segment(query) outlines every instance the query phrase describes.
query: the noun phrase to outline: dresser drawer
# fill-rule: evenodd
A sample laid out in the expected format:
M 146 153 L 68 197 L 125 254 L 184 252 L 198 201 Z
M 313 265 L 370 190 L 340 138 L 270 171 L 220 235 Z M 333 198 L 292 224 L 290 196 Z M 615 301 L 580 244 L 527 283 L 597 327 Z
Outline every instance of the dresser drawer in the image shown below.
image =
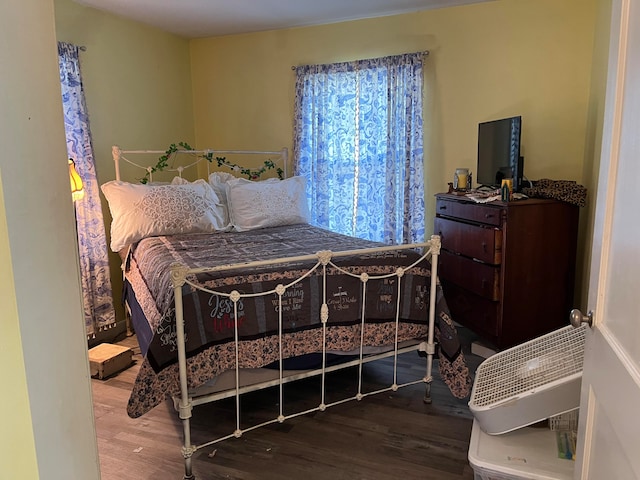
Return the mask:
M 462 202 L 458 201 L 438 198 L 436 202 L 436 214 L 490 225 L 497 226 L 501 226 L 501 209 L 496 207 L 488 206 L 480 204 Z
M 475 332 L 482 335 L 493 343 L 497 342 L 500 331 L 500 303 L 489 300 L 460 287 L 449 281 L 442 279 L 443 292 L 452 316 L 453 320 L 469 328 Z
M 434 233 L 440 235 L 443 249 L 469 257 L 477 259 L 490 264 L 497 265 L 501 264 L 502 250 L 502 231 L 496 228 L 478 226 L 439 217 L 436 217 L 434 225 Z
M 439 259 L 438 271 L 440 278 L 448 280 L 458 285 L 463 288 L 490 300 L 497 301 L 500 297 L 500 267 L 478 262 L 462 256 L 453 254 L 442 249 Z

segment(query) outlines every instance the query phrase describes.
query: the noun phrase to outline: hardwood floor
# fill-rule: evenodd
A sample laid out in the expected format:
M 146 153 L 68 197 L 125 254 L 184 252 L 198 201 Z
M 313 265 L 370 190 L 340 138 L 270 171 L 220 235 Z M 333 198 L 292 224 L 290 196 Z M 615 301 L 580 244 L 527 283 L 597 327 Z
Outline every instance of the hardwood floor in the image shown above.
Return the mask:
M 466 459 L 473 417 L 467 406 L 468 399 L 460 400 L 454 398 L 439 377 L 435 362 L 432 392 L 433 404 L 423 404 L 424 385 L 416 385 L 331 407 L 325 411 L 308 414 L 246 433 L 239 439 L 231 439 L 197 451 L 193 457 L 193 472 L 198 480 L 229 479 L 263 480 L 316 479 L 383 480 L 401 478 L 407 480 L 472 480 L 474 475 Z M 102 476 L 103 480 L 183 479 L 184 470 L 181 452 L 182 425 L 169 399 L 137 420 L 126 415 L 126 405 L 141 359 L 134 336 L 117 343 L 133 347 L 136 365 L 105 380 L 92 379 L 95 418 Z M 192 420 L 192 442 L 202 444 L 213 438 L 233 431 L 235 423 L 234 400 L 229 399 L 194 408 Z M 250 425 L 277 415 L 277 389 L 246 394 L 242 399 L 243 417 Z M 318 379 L 306 379 L 287 385 L 285 399 L 292 412 L 318 405 Z M 356 375 L 356 369 L 331 374 L 331 392 L 336 398 L 349 392 Z M 375 386 L 381 377 L 392 371 L 387 360 L 365 366 L 365 384 Z M 423 371 L 426 360 L 413 352 L 402 357 L 399 375 Z M 473 371 L 483 359 L 470 353 L 469 348 L 473 335 L 460 326 L 469 368 Z

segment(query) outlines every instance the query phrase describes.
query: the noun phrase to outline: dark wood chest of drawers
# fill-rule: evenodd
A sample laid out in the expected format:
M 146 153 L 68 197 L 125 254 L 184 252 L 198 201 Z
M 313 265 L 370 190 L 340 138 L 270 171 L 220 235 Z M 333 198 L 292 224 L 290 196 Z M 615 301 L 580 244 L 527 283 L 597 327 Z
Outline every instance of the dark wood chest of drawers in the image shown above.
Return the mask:
M 445 296 L 454 320 L 469 328 L 498 349 L 504 349 L 569 324 L 569 312 L 573 307 L 578 221 L 578 207 L 554 200 L 536 199 L 478 204 L 465 197 L 452 194 L 437 194 L 436 199 L 436 215 L 433 232 L 441 236 L 442 248 L 439 265 L 439 274 Z

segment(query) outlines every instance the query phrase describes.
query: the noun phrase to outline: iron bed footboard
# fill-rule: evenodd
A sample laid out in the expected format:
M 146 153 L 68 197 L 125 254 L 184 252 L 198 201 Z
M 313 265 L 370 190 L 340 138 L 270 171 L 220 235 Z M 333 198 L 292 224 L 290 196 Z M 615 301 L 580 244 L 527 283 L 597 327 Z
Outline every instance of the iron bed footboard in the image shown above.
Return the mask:
M 173 399 L 183 426 L 183 442 L 182 451 L 185 469 L 184 480 L 195 479 L 192 469 L 192 456 L 197 450 L 231 438 L 238 438 L 247 432 L 274 423 L 281 423 L 288 419 L 313 412 L 322 411 L 329 407 L 353 400 L 361 400 L 367 396 L 384 392 L 419 383 L 426 383 L 425 402 L 430 403 L 430 390 L 432 379 L 433 356 L 435 352 L 434 334 L 435 322 L 438 259 L 440 252 L 440 237 L 434 234 L 428 242 L 405 245 L 354 250 L 340 252 L 322 251 L 316 254 L 207 268 L 191 269 L 179 264 L 172 265 L 171 275 L 174 292 L 178 362 L 180 385 L 180 397 Z M 182 288 L 185 284 L 208 293 L 229 298 L 234 307 L 234 318 L 238 318 L 238 301 L 243 298 L 276 294 L 280 303 L 287 289 L 315 271 L 321 272 L 323 287 L 320 315 L 323 343 L 321 368 L 290 375 L 284 374 L 282 351 L 282 308 L 279 315 L 279 337 L 280 354 L 278 379 L 247 386 L 240 385 L 240 369 L 238 359 L 238 348 L 239 336 L 237 321 L 234 328 L 236 360 L 235 365 L 235 387 L 230 391 L 202 396 L 195 395 L 188 387 Z M 326 365 L 327 352 L 325 343 L 329 313 L 327 305 L 326 269 L 329 265 L 344 274 L 359 278 L 363 286 L 362 305 L 366 300 L 366 283 L 371 280 L 397 276 L 398 294 L 396 308 L 395 341 L 391 351 L 365 356 L 363 342 L 365 315 L 362 307 L 361 334 L 359 354 L 356 360 L 330 366 Z M 242 294 L 235 290 L 229 293 L 209 290 L 189 279 L 191 275 L 244 267 L 270 266 L 296 261 L 316 261 L 316 265 L 301 277 L 285 285 L 280 284 L 273 290 L 256 294 Z M 430 260 L 430 278 L 427 340 L 408 347 L 399 347 L 398 334 L 400 307 L 400 284 L 405 272 L 427 258 Z M 194 406 L 219 399 L 223 397 L 235 397 L 236 411 L 236 429 L 229 434 L 200 445 L 193 445 L 191 439 L 190 420 Z M 336 265 L 331 259 L 361 254 L 371 254 L 406 249 L 419 249 L 423 251 L 422 256 L 408 267 L 398 267 L 395 273 L 383 275 L 353 274 Z M 242 429 L 240 425 L 240 396 L 247 392 L 274 386 L 279 386 L 279 414 L 271 420 Z M 287 415 L 284 414 L 283 384 L 312 376 L 321 376 L 321 402 L 317 407 Z M 353 366 L 358 366 L 358 394 L 330 403 L 325 403 L 325 386 L 326 374 L 332 371 Z M 374 360 L 393 357 L 393 383 L 387 387 L 371 392 L 362 392 L 362 365 Z M 399 354 L 415 350 L 423 351 L 426 355 L 426 371 L 423 379 L 397 384 L 397 359 Z

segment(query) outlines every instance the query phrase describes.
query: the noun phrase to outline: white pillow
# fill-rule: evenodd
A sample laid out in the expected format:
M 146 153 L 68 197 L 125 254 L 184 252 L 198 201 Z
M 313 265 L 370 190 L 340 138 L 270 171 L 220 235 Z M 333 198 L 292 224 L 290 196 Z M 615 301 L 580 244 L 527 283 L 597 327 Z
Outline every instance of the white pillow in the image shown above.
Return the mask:
M 226 187 L 227 182 L 232 181 L 236 181 L 236 183 L 255 183 L 247 179 L 236 177 L 230 173 L 217 171 L 211 173 L 208 178 L 209 183 L 220 200 L 221 206 L 224 212 L 225 224 L 231 227 L 231 223 L 229 214 Z M 262 182 L 279 182 L 280 180 L 276 178 L 270 178 L 260 181 Z
M 298 176 L 282 180 L 254 182 L 243 179 L 234 179 L 226 182 L 226 193 L 231 223 L 236 231 L 244 231 L 266 227 L 304 223 L 309 223 L 309 213 L 306 195 L 306 178 Z
M 179 176 L 175 176 L 172 180 L 170 184 L 173 185 L 184 185 L 193 183 Z
M 148 236 L 170 235 L 180 233 L 190 233 L 213 232 L 224 229 L 223 215 L 216 194 L 206 181 L 199 180 L 195 182 L 182 185 L 146 185 L 112 181 L 102 184 L 101 189 L 107 200 L 112 217 L 111 232 L 111 249 L 116 252 L 130 244 Z
M 208 178 L 209 183 L 212 187 L 220 199 L 224 201 L 224 197 L 226 194 L 225 190 L 225 186 L 226 182 L 238 178 L 229 173 L 225 172 L 216 171 L 211 173 Z

